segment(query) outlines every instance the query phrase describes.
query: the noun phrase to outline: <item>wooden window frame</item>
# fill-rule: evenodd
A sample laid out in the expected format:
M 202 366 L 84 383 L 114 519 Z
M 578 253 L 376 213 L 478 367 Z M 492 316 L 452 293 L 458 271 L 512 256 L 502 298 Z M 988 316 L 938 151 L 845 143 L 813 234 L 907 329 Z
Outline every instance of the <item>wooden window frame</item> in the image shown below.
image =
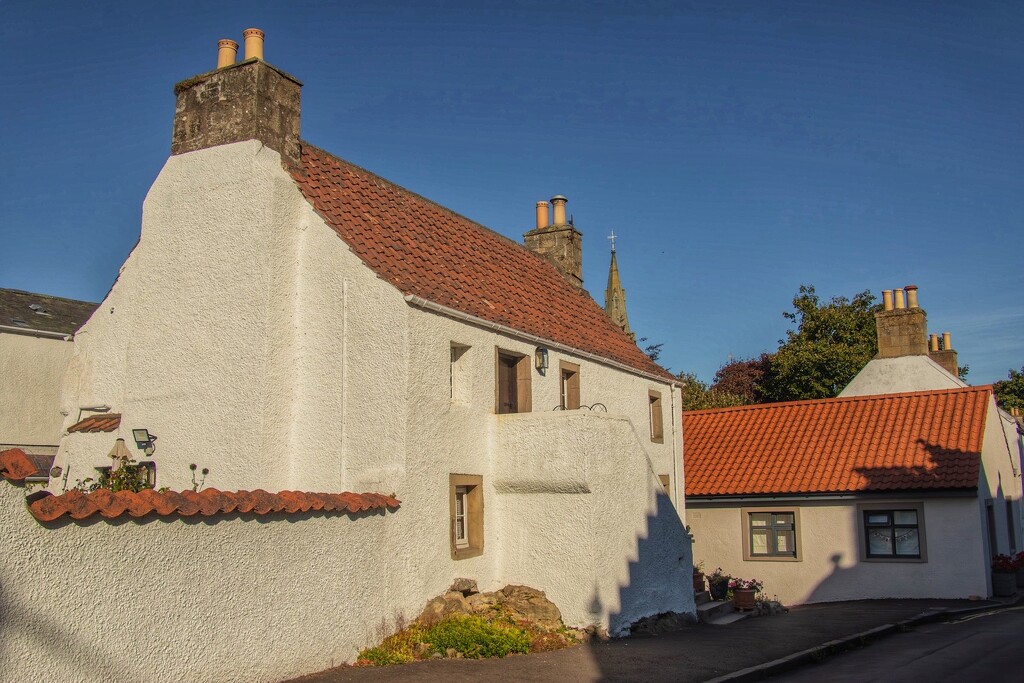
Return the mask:
M 482 475 L 449 474 L 449 494 L 450 512 L 449 529 L 451 556 L 454 561 L 482 555 L 484 548 L 484 513 L 483 480 Z M 465 504 L 464 515 L 466 534 L 465 544 L 456 540 L 457 489 L 465 489 Z
M 580 365 L 564 361 L 560 361 L 559 366 L 559 384 L 560 404 L 561 410 L 578 410 L 580 406 Z M 569 377 L 567 381 L 566 377 L 567 373 Z
M 800 507 L 773 507 L 749 507 L 741 508 L 741 537 L 743 541 L 743 561 L 794 562 L 802 561 Z M 767 531 L 785 531 L 789 530 L 771 522 L 775 515 L 789 514 L 793 516 L 794 549 L 792 554 L 779 554 L 778 552 L 766 554 L 754 554 L 753 549 L 753 518 L 754 514 L 765 514 L 772 515 Z
M 924 502 L 911 502 L 896 501 L 892 502 L 866 503 L 858 504 L 856 512 L 859 533 L 860 557 L 861 562 L 891 562 L 922 563 L 927 562 L 927 548 L 924 506 Z M 867 523 L 867 514 L 885 512 L 892 514 L 898 511 L 914 511 L 917 515 L 917 525 L 896 524 L 893 516 L 893 523 L 886 528 L 907 528 L 911 526 L 916 526 L 918 532 L 919 556 L 901 555 L 879 555 L 869 554 L 869 541 L 868 534 L 871 527 Z
M 664 443 L 664 420 L 662 395 L 660 391 L 652 390 L 648 390 L 648 407 L 650 426 L 650 435 L 652 443 Z
M 495 352 L 495 414 L 511 414 L 532 412 L 532 376 L 533 366 L 532 357 L 524 354 L 496 347 Z M 516 409 L 511 411 L 502 411 L 500 399 L 501 361 L 502 356 L 516 359 L 515 369 L 516 373 Z

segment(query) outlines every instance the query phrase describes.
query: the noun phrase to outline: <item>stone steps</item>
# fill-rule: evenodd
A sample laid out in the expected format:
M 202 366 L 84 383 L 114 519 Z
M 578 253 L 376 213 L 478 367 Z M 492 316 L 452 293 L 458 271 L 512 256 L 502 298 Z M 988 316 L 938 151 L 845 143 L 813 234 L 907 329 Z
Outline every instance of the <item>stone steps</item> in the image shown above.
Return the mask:
M 727 625 L 746 618 L 750 616 L 751 612 L 740 612 L 736 611 L 731 601 L 711 601 L 709 594 L 705 591 L 694 596 L 697 603 L 697 616 L 699 622 L 714 625 Z

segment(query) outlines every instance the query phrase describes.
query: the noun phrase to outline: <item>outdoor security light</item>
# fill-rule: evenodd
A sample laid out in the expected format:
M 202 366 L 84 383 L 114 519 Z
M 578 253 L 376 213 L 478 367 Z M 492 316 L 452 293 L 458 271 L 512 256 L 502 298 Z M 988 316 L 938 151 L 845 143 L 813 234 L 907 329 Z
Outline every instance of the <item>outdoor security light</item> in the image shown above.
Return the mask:
M 144 429 L 133 429 L 132 432 L 133 436 L 138 448 L 143 449 L 147 455 L 151 455 L 155 449 L 153 442 L 157 439 L 156 435 L 149 433 L 147 429 L 143 428 Z

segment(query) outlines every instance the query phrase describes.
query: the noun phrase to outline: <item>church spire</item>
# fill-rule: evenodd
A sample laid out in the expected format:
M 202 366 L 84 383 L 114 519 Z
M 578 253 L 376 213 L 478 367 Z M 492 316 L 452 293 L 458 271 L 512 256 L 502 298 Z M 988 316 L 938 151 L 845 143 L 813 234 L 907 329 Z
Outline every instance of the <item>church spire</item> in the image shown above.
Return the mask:
M 605 310 L 614 323 L 635 340 L 635 334 L 630 331 L 626 308 L 626 293 L 621 285 L 616 256 L 614 230 L 608 238 L 611 242 L 611 260 L 607 287 L 605 294 Z

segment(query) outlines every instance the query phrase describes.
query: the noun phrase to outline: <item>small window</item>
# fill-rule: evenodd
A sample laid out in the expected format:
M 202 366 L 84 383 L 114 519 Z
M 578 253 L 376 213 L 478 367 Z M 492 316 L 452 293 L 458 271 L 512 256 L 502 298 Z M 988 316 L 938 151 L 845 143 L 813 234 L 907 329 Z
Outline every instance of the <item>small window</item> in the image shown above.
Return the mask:
M 580 370 L 579 365 L 562 361 L 560 364 L 560 407 L 564 410 L 575 410 L 580 408 Z
M 922 543 L 918 509 L 870 509 L 863 512 L 866 557 L 870 559 L 922 559 Z
M 451 553 L 453 559 L 462 559 L 481 555 L 483 551 L 483 531 L 484 513 L 482 475 L 450 474 L 449 479 Z
M 666 495 L 671 496 L 670 483 L 670 476 L 666 474 L 661 474 L 663 475 L 658 475 L 658 478 L 665 491 Z
M 469 365 L 467 355 L 470 347 L 452 342 L 450 348 L 450 398 L 453 403 L 470 404 L 470 391 L 471 381 L 469 375 Z
M 532 412 L 532 365 L 530 357 L 520 354 L 496 350 L 496 413 L 501 414 Z
M 796 558 L 796 527 L 795 512 L 756 512 L 748 513 L 749 545 L 749 557 L 754 558 L 782 557 L 789 558 Z
M 742 553 L 744 561 L 801 561 L 800 507 L 780 508 L 740 508 L 740 518 L 742 533 Z
M 663 443 L 664 436 L 663 431 L 663 413 L 661 393 L 656 391 L 651 390 L 649 393 L 649 405 L 650 425 L 651 441 L 657 443 Z

